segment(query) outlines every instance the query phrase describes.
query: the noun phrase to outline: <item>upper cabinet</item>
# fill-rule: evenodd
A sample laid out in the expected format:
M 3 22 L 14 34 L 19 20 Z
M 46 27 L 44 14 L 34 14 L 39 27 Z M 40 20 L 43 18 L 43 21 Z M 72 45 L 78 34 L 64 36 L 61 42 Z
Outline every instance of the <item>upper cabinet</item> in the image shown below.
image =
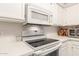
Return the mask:
M 8 21 L 13 22 L 24 22 L 24 18 L 25 20 L 24 15 L 25 15 L 24 12 L 25 8 L 24 10 L 25 6 L 25 5 L 21 3 L 0 3 L 0 21 L 5 21 L 10 22 Z
M 68 8 L 65 8 L 66 12 L 65 15 L 66 25 L 79 25 L 79 4 L 77 4 Z
M 64 26 L 65 25 L 65 21 L 64 18 L 65 20 L 64 15 L 65 11 L 64 8 L 60 7 L 58 4 L 54 3 L 50 4 L 52 3 L 42 3 L 36 4 L 38 3 L 31 4 L 33 3 L 27 4 L 23 3 L 25 4 L 21 3 L 0 3 L 0 21 L 15 22 L 20 22 L 25 24 L 29 23 L 38 24 L 49 25 L 60 26 Z
M 52 7 L 51 8 L 53 15 L 51 23 L 52 25 L 63 26 L 65 25 L 64 16 L 64 11 L 65 13 L 64 9 L 57 4 L 53 4 L 51 5 Z

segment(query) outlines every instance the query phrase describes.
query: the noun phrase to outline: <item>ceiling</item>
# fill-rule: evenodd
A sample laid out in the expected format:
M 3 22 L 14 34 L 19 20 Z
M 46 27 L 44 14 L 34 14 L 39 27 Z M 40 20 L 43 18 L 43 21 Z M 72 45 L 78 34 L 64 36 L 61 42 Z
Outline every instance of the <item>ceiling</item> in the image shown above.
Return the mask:
M 70 7 L 79 3 L 57 3 L 58 5 L 64 8 Z

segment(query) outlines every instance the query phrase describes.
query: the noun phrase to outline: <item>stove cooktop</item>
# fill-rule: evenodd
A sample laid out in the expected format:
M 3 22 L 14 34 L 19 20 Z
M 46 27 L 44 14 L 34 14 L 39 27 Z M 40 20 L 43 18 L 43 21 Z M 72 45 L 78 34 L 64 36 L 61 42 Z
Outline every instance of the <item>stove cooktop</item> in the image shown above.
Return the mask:
M 43 39 L 32 40 L 30 41 L 24 41 L 26 42 L 32 46 L 35 47 L 37 47 L 50 43 L 52 43 L 60 40 L 52 39 L 43 38 Z

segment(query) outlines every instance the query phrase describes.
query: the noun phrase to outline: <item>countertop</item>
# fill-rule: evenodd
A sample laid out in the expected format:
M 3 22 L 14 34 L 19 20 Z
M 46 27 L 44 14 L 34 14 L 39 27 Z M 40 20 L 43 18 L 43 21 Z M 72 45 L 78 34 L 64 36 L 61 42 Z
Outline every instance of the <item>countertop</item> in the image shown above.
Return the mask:
M 75 38 L 64 36 L 53 35 L 51 36 L 46 37 L 48 38 L 57 39 L 61 41 L 61 42 L 70 41 L 70 40 L 73 41 L 79 41 L 79 38 Z
M 33 51 L 33 49 L 32 49 L 27 45 L 21 41 L 16 41 L 16 37 L 12 36 L 0 36 L 0 56 L 15 56 L 28 55 L 32 53 Z

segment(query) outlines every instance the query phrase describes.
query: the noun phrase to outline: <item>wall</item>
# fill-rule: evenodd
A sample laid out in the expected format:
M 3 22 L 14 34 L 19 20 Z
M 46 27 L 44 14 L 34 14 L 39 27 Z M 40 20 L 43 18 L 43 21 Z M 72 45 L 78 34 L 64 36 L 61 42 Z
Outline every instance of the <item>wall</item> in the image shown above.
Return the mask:
M 22 25 L 21 24 L 13 23 L 1 22 L 0 23 L 0 40 L 8 38 L 9 40 L 9 38 L 14 39 L 16 39 L 16 36 L 20 36 L 22 29 Z
M 44 26 L 44 30 L 47 37 L 53 38 L 53 36 L 57 36 L 57 28 L 59 27 L 53 26 Z

